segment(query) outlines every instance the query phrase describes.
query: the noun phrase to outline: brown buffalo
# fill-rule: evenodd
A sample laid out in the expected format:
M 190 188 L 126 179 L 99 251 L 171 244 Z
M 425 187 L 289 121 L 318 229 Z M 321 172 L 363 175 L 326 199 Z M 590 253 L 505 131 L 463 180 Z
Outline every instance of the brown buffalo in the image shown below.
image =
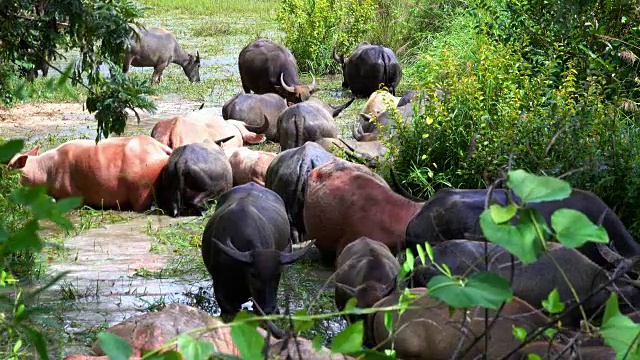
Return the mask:
M 159 175 L 173 150 L 148 136 L 141 135 L 133 137 L 117 137 L 105 139 L 97 144 L 92 140 L 72 140 L 42 154 L 38 155 L 39 146 L 24 154 L 17 154 L 8 164 L 9 168 L 22 170 L 22 185 L 48 185 L 48 194 L 57 199 L 82 195 L 84 204 L 99 208 L 132 209 L 139 212 L 149 209 L 152 202 Z
M 547 359 L 568 360 L 572 359 L 591 360 L 613 360 L 617 358 L 614 350 L 605 346 L 583 346 L 567 349 L 567 346 L 562 344 L 551 344 L 547 341 L 537 341 L 529 344 L 525 346 L 509 358 L 509 360 L 526 360 L 530 359 L 529 354 L 534 354 L 543 359 Z
M 266 119 L 261 127 L 254 127 L 235 120 L 225 120 L 214 113 L 213 109 L 203 109 L 184 115 L 180 115 L 164 120 L 158 121 L 152 130 L 151 136 L 166 145 L 174 149 L 183 145 L 194 143 L 208 142 L 221 144 L 222 148 L 227 151 L 236 148 L 241 147 L 245 142 L 252 144 L 264 142 L 266 138 L 261 134 L 270 126 Z
M 408 223 L 420 209 L 420 204 L 406 199 L 392 191 L 383 179 L 362 165 L 354 164 L 340 159 L 336 159 L 314 169 L 309 176 L 305 198 L 304 217 L 307 238 L 316 240 L 316 245 L 326 260 L 340 253 L 345 246 L 363 236 L 382 242 L 395 254 L 404 247 L 404 234 Z
M 335 288 L 335 303 L 338 310 L 343 311 L 349 298 L 356 297 L 358 308 L 369 308 L 396 289 L 396 278 L 399 272 L 400 266 L 396 258 L 383 243 L 365 237 L 361 237 L 345 247 L 336 261 Z M 349 316 L 349 321 L 354 322 L 363 317 Z
M 235 186 L 244 184 L 250 182 L 254 182 L 260 185 L 265 186 L 266 171 L 277 154 L 270 152 L 252 150 L 245 147 L 240 147 L 231 151 L 231 153 L 228 157 L 229 162 L 231 165 L 233 176 L 233 185 Z
M 301 146 L 308 141 L 314 141 L 324 138 L 333 138 L 337 137 L 337 127 L 334 118 L 338 116 L 341 112 L 353 102 L 355 98 L 353 98 L 344 104 L 335 108 L 315 98 L 305 101 L 294 105 L 284 110 L 278 117 L 278 132 L 281 151 Z
M 269 126 L 268 130 L 264 133 L 267 139 L 271 141 L 278 141 L 277 128 L 277 120 L 280 113 L 287 108 L 287 101 L 280 96 L 272 93 L 262 94 L 249 94 L 239 93 L 224 104 L 222 108 L 222 115 L 224 119 L 232 119 L 241 121 L 252 126 L 263 126 L 265 116 L 268 120 Z
M 529 333 L 546 324 L 550 320 L 525 302 L 517 298 L 505 305 L 495 323 L 488 333 L 489 339 L 487 349 L 484 340 L 479 341 L 467 354 L 458 353 L 457 357 L 453 357 L 462 341 L 461 351 L 469 346 L 474 338 L 481 335 L 485 329 L 484 309 L 476 307 L 468 311 L 456 310 L 451 316 L 448 305 L 428 296 L 425 288 L 411 289 L 411 293 L 420 297 L 409 305 L 415 308 L 408 309 L 399 317 L 397 311 L 392 312 L 393 322 L 393 343 L 389 338 L 389 334 L 384 324 L 384 313 L 378 312 L 369 316 L 367 327 L 367 336 L 371 342 L 379 346 L 378 349 L 394 349 L 398 358 L 421 360 L 460 359 L 474 359 L 486 352 L 488 359 L 499 359 L 516 349 L 522 343 L 513 336 L 513 327 L 522 327 Z M 395 292 L 374 305 L 377 307 L 384 307 L 398 305 L 399 293 Z M 489 322 L 492 322 L 495 313 L 492 309 L 489 313 Z M 463 324 L 463 313 L 467 315 Z
M 245 93 L 253 92 L 257 94 L 276 93 L 291 102 L 296 103 L 307 100 L 315 90 L 316 85 L 315 78 L 309 86 L 304 85 L 300 82 L 295 58 L 288 49 L 270 39 L 260 38 L 251 43 L 241 50 L 238 60 L 239 69 L 242 85 Z
M 131 48 L 125 56 L 123 67 L 123 73 L 127 73 L 130 66 L 139 67 L 154 67 L 151 84 L 156 84 L 162 81 L 162 72 L 169 64 L 174 63 L 180 65 L 191 82 L 200 82 L 199 70 L 200 66 L 200 57 L 198 52 L 195 57 L 184 51 L 170 32 L 162 28 L 151 28 L 144 30 L 136 29 L 136 35 L 132 36 L 130 40 Z

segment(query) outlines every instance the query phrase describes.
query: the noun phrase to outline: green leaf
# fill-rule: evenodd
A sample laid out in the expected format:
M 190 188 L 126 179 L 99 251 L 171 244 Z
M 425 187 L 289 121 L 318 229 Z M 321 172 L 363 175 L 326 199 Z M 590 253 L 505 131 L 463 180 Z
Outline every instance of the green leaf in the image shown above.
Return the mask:
M 427 242 L 425 242 L 425 247 L 427 254 L 429 258 L 432 263 L 434 262 L 434 258 L 433 249 L 431 245 Z
M 30 249 L 38 252 L 42 249 L 43 245 L 42 241 L 38 235 L 39 225 L 37 220 L 31 220 L 24 225 L 20 230 L 10 235 L 4 244 L 8 252 L 13 252 L 26 249 Z
M 508 172 L 507 186 L 525 203 L 533 203 L 545 201 L 560 200 L 569 197 L 571 193 L 571 187 L 569 183 L 563 180 L 548 176 L 540 176 L 534 175 L 521 169 Z
M 312 328 L 314 324 L 314 321 L 309 317 L 308 312 L 304 309 L 300 309 L 300 310 L 295 311 L 294 316 L 303 316 L 308 317 L 308 319 L 300 320 L 293 320 L 294 324 L 294 331 L 296 332 L 300 332 L 308 330 Z
M 358 321 L 346 327 L 346 328 L 336 335 L 331 344 L 331 353 L 341 353 L 345 354 L 361 351 L 364 331 L 363 320 L 358 320 Z
M 478 272 L 473 274 L 465 281 L 455 279 L 451 279 L 445 276 L 439 275 L 432 278 L 427 285 L 429 295 L 435 298 L 443 301 L 450 306 L 456 308 L 469 308 L 475 306 L 479 306 L 493 309 L 497 309 L 504 301 L 510 301 L 513 296 L 509 281 L 492 272 Z
M 420 260 L 422 265 L 426 265 L 426 261 L 425 252 L 421 245 L 419 243 L 416 247 L 418 254 Z
M 551 225 L 555 232 L 555 236 L 558 241 L 566 247 L 571 248 L 577 248 L 590 241 L 602 243 L 609 243 L 609 238 L 607 232 L 603 226 L 594 224 L 585 214 L 579 211 L 571 209 L 557 209 L 551 216 Z
M 314 351 L 320 351 L 322 347 L 324 339 L 323 338 L 320 334 L 316 334 L 312 340 L 312 347 Z
M 629 318 L 621 314 L 619 310 L 618 303 L 617 294 L 612 292 L 606 304 L 603 320 L 600 330 L 606 344 L 615 350 L 617 355 L 617 359 L 622 359 L 628 351 L 627 359 L 640 359 L 640 348 L 638 343 L 638 339 L 640 335 L 640 325 L 635 323 Z
M 525 328 L 513 326 L 513 333 L 514 337 L 523 342 L 526 338 L 527 336 L 527 332 Z
M 49 360 L 48 353 L 47 344 L 45 339 L 41 332 L 26 326 L 24 328 L 30 340 L 32 345 L 36 348 L 40 360 Z
M 61 214 L 77 208 L 81 205 L 82 205 L 82 198 L 80 197 L 68 197 L 70 198 L 66 198 L 58 200 L 55 205 L 56 210 Z
M 489 209 L 493 222 L 497 224 L 501 224 L 506 222 L 512 219 L 516 214 L 518 209 L 517 204 L 511 203 L 506 206 L 502 206 L 498 204 L 492 204 Z
M 21 150 L 24 146 L 24 139 L 17 139 L 15 140 L 10 140 L 0 145 L 0 162 L 7 162 Z
M 253 360 L 260 360 L 263 358 L 262 353 L 262 349 L 264 345 L 264 339 L 258 332 L 255 327 L 244 323 L 240 323 L 231 326 L 231 335 L 234 342 L 238 348 L 241 355 L 242 359 Z
M 109 360 L 129 360 L 133 352 L 128 342 L 116 335 L 110 333 L 100 332 L 98 336 L 100 347 L 104 352 L 108 356 Z
M 545 310 L 551 314 L 561 313 L 565 308 L 565 304 L 560 301 L 559 293 L 557 289 L 553 289 L 545 300 L 542 301 L 542 305 Z
M 165 351 L 161 353 L 147 356 L 146 353 L 152 352 L 150 351 L 143 352 L 144 358 L 146 360 L 183 360 L 183 356 L 178 352 L 174 350 L 168 350 L 170 351 Z
M 179 352 L 183 355 L 185 359 L 194 360 L 205 360 L 209 358 L 212 353 L 213 355 L 214 349 L 213 344 L 205 341 L 198 341 L 189 336 L 185 334 L 180 334 L 177 339 L 177 343 Z
M 407 248 L 405 251 L 406 256 L 405 263 L 406 264 L 407 264 L 409 272 L 414 270 L 415 258 L 411 250 L 412 249 Z
M 503 247 L 520 260 L 525 265 L 530 264 L 536 261 L 542 253 L 543 249 L 536 228 L 536 224 L 533 219 L 535 218 L 540 230 L 545 238 L 547 234 L 546 228 L 540 225 L 544 222 L 535 209 L 522 209 L 520 216 L 519 222 L 516 226 L 509 223 L 501 224 L 496 224 L 492 219 L 490 210 L 485 209 L 480 216 L 480 223 L 484 236 L 490 241 Z
M 357 310 L 357 300 L 355 297 L 350 297 L 345 305 L 343 312 L 348 313 L 355 314 L 360 312 L 358 311 Z
M 531 353 L 527 355 L 527 360 L 542 360 L 542 358 L 538 355 L 534 353 Z
M 544 331 L 544 335 L 549 338 L 555 338 L 553 337 L 557 334 L 558 330 L 553 328 L 549 328 Z
M 385 329 L 389 332 L 387 333 L 392 333 L 393 327 L 393 315 L 391 311 L 386 311 L 384 314 L 384 323 Z

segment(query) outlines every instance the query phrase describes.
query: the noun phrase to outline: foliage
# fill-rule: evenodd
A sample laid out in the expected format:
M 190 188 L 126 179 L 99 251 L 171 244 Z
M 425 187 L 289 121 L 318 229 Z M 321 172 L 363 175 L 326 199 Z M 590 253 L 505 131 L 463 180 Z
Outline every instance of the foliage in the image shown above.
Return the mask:
M 298 66 L 301 71 L 307 71 L 317 74 L 322 74 L 336 71 L 340 67 L 332 58 L 332 51 L 335 46 L 336 50 L 340 54 L 350 53 L 357 44 L 365 40 L 364 35 L 374 26 L 375 6 L 375 0 L 283 0 L 277 14 L 277 18 L 281 30 L 285 32 L 284 44 L 289 48 L 297 60 Z
M 16 256 L 29 256 L 42 250 L 44 244 L 38 233 L 41 221 L 50 220 L 64 229 L 72 229 L 72 224 L 63 214 L 80 205 L 80 198 L 70 198 L 57 201 L 46 195 L 46 187 L 39 186 L 31 188 L 19 187 L 9 192 L 1 191 L 2 200 L 10 202 L 19 208 L 18 219 L 0 223 L 0 333 L 7 334 L 0 342 L 0 355 L 12 358 L 24 356 L 32 351 L 30 345 L 35 349 L 41 359 L 49 359 L 45 340 L 41 332 L 30 322 L 30 317 L 37 311 L 28 305 L 44 290 L 48 288 L 63 277 L 65 273 L 58 274 L 47 284 L 34 290 L 25 291 L 22 287 L 12 268 Z M 14 140 L 0 144 L 0 163 L 8 161 L 25 145 L 22 140 Z M 3 176 L 0 186 L 4 187 L 8 183 Z M 0 172 L 5 172 L 4 165 L 0 165 Z
M 0 78 L 0 92 L 7 94 L 1 99 L 7 104 L 26 99 L 29 95 L 26 82 L 17 80 L 18 74 L 33 68 L 37 64 L 45 61 L 64 76 L 59 79 L 62 84 L 70 77 L 72 85 L 79 85 L 87 89 L 87 108 L 94 113 L 99 122 L 98 141 L 102 135 L 106 137 L 112 132 L 122 133 L 126 119 L 126 109 L 140 108 L 146 110 L 156 109 L 145 95 L 151 92 L 149 87 L 137 82 L 133 82 L 115 69 L 115 64 L 120 64 L 128 46 L 131 27 L 137 25 L 137 20 L 142 14 L 139 8 L 129 0 L 106 1 L 102 0 L 51 0 L 47 1 L 22 0 L 1 3 L 0 10 L 3 14 L 3 21 L 0 25 L 0 62 L 3 68 Z M 52 64 L 54 58 L 62 58 L 61 51 L 77 50 L 80 54 L 75 65 L 71 65 L 63 72 Z M 111 75 L 108 80 L 101 74 L 99 64 L 106 63 L 110 67 Z

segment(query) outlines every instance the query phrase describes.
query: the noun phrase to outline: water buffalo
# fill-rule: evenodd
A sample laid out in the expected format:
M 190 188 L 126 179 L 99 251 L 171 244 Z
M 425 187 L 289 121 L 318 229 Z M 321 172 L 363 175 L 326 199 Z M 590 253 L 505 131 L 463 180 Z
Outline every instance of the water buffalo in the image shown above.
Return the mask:
M 267 139 L 271 141 L 278 141 L 277 130 L 277 120 L 280 113 L 287 108 L 287 101 L 280 96 L 272 93 L 260 94 L 247 94 L 239 93 L 224 104 L 222 108 L 222 115 L 224 119 L 233 119 L 241 121 L 249 125 L 256 126 L 261 126 L 264 122 L 265 117 L 268 119 L 269 127 L 264 133 Z
M 350 298 L 355 297 L 359 308 L 369 308 L 396 289 L 396 278 L 399 272 L 400 266 L 396 258 L 383 243 L 365 237 L 361 237 L 345 247 L 336 261 L 335 288 L 335 303 L 338 310 L 342 311 Z M 361 316 L 351 316 L 347 318 L 352 322 L 365 318 Z
M 295 58 L 288 49 L 270 39 L 259 38 L 242 49 L 239 55 L 238 64 L 242 85 L 245 93 L 253 92 L 257 94 L 272 93 L 278 94 L 292 103 L 296 103 L 307 100 L 315 90 L 316 85 L 315 77 L 310 86 L 302 85 L 300 82 Z
M 364 166 L 339 159 L 335 159 L 316 168 L 309 175 L 303 213 L 307 237 L 316 239 L 316 245 L 325 260 L 334 259 L 346 245 L 363 236 L 386 244 L 394 254 L 404 247 L 404 235 L 407 224 L 420 209 L 420 204 L 406 199 L 392 191 L 383 179 Z
M 390 49 L 379 45 L 373 45 L 367 42 L 363 42 L 355 49 L 349 58 L 345 59 L 341 56 L 337 56 L 334 48 L 333 57 L 341 66 L 343 73 L 343 81 L 342 86 L 345 88 L 350 88 L 352 93 L 358 97 L 368 97 L 382 85 L 388 88 L 391 94 L 395 95 L 395 91 L 402 77 L 402 70 L 394 52 Z
M 390 109 L 387 106 L 379 104 L 379 99 L 384 98 L 381 96 L 373 97 L 378 93 L 374 93 L 370 98 L 371 103 L 368 103 L 360 114 L 358 114 L 359 117 L 354 124 L 352 131 L 353 136 L 357 141 L 366 142 L 378 140 L 379 124 L 387 126 L 395 121 L 391 117 Z M 417 92 L 412 91 L 401 98 L 395 98 L 389 99 L 396 103 L 396 110 L 402 121 L 406 122 L 410 120 L 414 113 L 414 104 L 410 102 Z
M 378 350 L 395 348 L 397 358 L 426 360 L 447 359 L 471 359 L 480 358 L 480 354 L 487 353 L 487 359 L 498 359 L 508 354 L 519 346 L 521 342 L 513 334 L 513 327 L 522 327 L 529 333 L 546 324 L 550 320 L 524 301 L 517 298 L 510 302 L 506 303 L 494 325 L 490 329 L 486 335 L 490 338 L 486 349 L 484 340 L 478 341 L 463 358 L 460 352 L 457 357 L 453 357 L 457 349 L 463 350 L 470 345 L 474 338 L 481 335 L 485 329 L 484 308 L 475 307 L 467 311 L 457 310 L 451 315 L 448 305 L 428 296 L 425 288 L 413 288 L 410 292 L 420 298 L 410 303 L 410 307 L 399 317 L 397 311 L 392 311 L 393 342 L 388 341 L 389 334 L 385 326 L 384 312 L 377 312 L 369 316 L 366 336 L 370 342 L 379 346 Z M 397 291 L 377 303 L 375 307 L 397 306 L 400 295 Z M 489 313 L 489 324 L 493 321 L 496 312 L 492 310 Z
M 430 199 L 426 202 L 418 214 L 410 221 L 406 230 L 406 246 L 415 250 L 415 245 L 427 242 L 433 245 L 446 240 L 472 238 L 483 236 L 479 223 L 479 217 L 483 210 L 488 190 L 445 189 L 439 191 Z M 632 237 L 615 213 L 598 197 L 591 192 L 573 189 L 569 198 L 561 200 L 529 204 L 529 206 L 538 210 L 548 224 L 552 213 L 561 208 L 567 208 L 581 211 L 594 223 L 601 223 L 608 233 L 614 248 L 623 256 L 629 258 L 640 254 L 640 247 Z M 598 265 L 605 267 L 610 265 L 597 249 L 594 243 L 590 242 L 577 249 Z M 492 201 L 503 205 L 507 203 L 507 189 L 497 189 L 492 192 Z
M 128 73 L 130 66 L 139 67 L 153 67 L 154 70 L 151 81 L 151 85 L 156 84 L 162 81 L 162 72 L 169 64 L 174 63 L 180 65 L 183 69 L 185 74 L 191 82 L 199 82 L 200 78 L 199 74 L 200 62 L 199 52 L 194 56 L 184 51 L 170 32 L 162 28 L 150 28 L 145 30 L 141 29 L 135 30 L 136 34 L 133 35 L 130 40 L 130 48 L 125 57 L 123 67 L 123 73 Z
M 338 116 L 342 111 L 352 103 L 355 98 L 353 98 L 344 104 L 335 108 L 329 105 L 324 103 L 316 98 L 313 98 L 306 101 L 294 105 L 284 110 L 278 117 L 278 122 L 277 126 L 281 151 L 301 146 L 308 141 L 314 141 L 324 138 L 332 138 L 337 137 L 337 128 L 334 118 Z
M 538 308 L 553 289 L 558 289 L 560 300 L 567 304 L 575 303 L 572 288 L 581 300 L 587 298 L 595 289 L 608 282 L 609 277 L 607 272 L 576 250 L 567 248 L 557 243 L 548 243 L 548 256 L 543 256 L 532 264 L 524 265 L 515 258 L 512 270 L 511 256 L 506 250 L 496 244 L 488 244 L 489 264 L 488 270 L 496 273 L 507 279 L 512 279 L 511 287 L 514 295 Z M 464 240 L 448 240 L 433 247 L 434 259 L 437 264 L 446 263 L 453 275 L 462 275 L 484 270 L 484 242 Z M 432 265 L 423 266 L 418 259 L 412 279 L 415 287 L 425 287 L 430 279 L 441 273 Z M 588 316 L 594 315 L 606 303 L 612 289 L 602 289 L 583 304 L 585 312 Z M 640 291 L 635 287 L 619 281 L 615 283 L 620 293 L 634 306 L 640 305 Z M 562 322 L 577 326 L 580 320 L 580 314 L 577 310 L 567 315 Z M 572 289 L 567 283 L 567 279 L 571 283 Z M 629 307 L 621 304 L 624 310 Z M 556 267 L 556 262 L 562 271 Z
M 338 155 L 339 154 L 346 154 L 352 161 L 365 164 L 368 168 L 377 168 L 379 164 L 383 161 L 385 156 L 388 152 L 388 149 L 379 141 L 364 141 L 360 142 L 349 139 L 329 138 L 322 138 L 322 139 L 315 141 L 328 151 Z
M 233 182 L 234 186 L 244 184 L 250 182 L 254 182 L 264 187 L 267 169 L 277 154 L 270 152 L 252 150 L 245 147 L 240 147 L 233 150 L 228 158 L 233 172 Z
M 195 143 L 181 146 L 174 150 L 160 176 L 160 188 L 163 190 L 158 192 L 158 206 L 171 216 L 175 217 L 181 215 L 191 214 L 204 215 L 207 209 L 207 203 L 232 188 L 232 169 L 223 151 L 218 145 L 205 143 Z
M 284 201 L 288 216 L 292 225 L 292 238 L 296 242 L 303 237 L 306 232 L 303 218 L 304 198 L 307 186 L 307 178 L 313 169 L 336 158 L 317 144 L 312 142 L 308 142 L 300 147 L 286 150 L 277 155 L 268 168 L 266 175 L 265 186 L 280 195 Z
M 303 249 L 293 252 L 291 250 L 289 223 L 283 201 L 276 193 L 253 182 L 233 188 L 219 197 L 214 213 L 206 225 L 202 238 L 202 254 L 205 265 L 213 280 L 215 297 L 221 309 L 221 316 L 226 317 L 236 314 L 249 297 L 268 315 L 277 311 L 277 292 L 283 265 L 290 264 L 302 257 L 311 247 L 313 242 Z
M 270 126 L 266 118 L 262 126 L 258 127 L 251 126 L 235 120 L 225 120 L 215 114 L 213 109 L 202 109 L 185 115 L 181 115 L 158 121 L 152 130 L 151 136 L 166 145 L 174 149 L 180 146 L 192 143 L 210 142 L 219 144 L 227 151 L 240 147 L 245 143 L 254 144 L 264 142 L 266 138 L 260 132 L 265 131 Z
M 82 195 L 84 204 L 99 208 L 131 209 L 140 212 L 150 209 L 159 175 L 168 160 L 172 150 L 149 136 L 141 135 L 132 137 L 114 137 L 103 140 L 98 143 L 92 140 L 71 140 L 38 156 L 39 146 L 24 154 L 18 154 L 8 163 L 9 169 L 20 169 L 22 173 L 22 184 L 30 186 L 48 184 L 48 194 L 57 199 Z
M 542 359 L 570 360 L 570 359 L 593 360 L 616 360 L 616 354 L 614 350 L 605 346 L 579 346 L 575 349 L 566 349 L 566 345 L 560 344 L 551 344 L 547 341 L 538 341 L 526 345 L 521 349 L 510 357 L 509 360 L 526 360 L 531 359 L 528 354 L 536 354 Z

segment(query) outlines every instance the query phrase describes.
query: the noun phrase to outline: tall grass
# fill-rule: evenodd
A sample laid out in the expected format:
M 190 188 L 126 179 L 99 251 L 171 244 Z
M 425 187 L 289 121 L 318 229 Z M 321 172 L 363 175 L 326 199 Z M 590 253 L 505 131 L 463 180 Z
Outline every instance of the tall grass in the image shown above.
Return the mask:
M 271 12 L 275 11 L 279 5 L 280 0 L 209 0 L 205 1 L 199 0 L 183 0 L 179 1 L 169 0 L 141 0 L 140 3 L 148 7 L 147 12 L 154 13 L 159 13 L 165 11 L 178 11 L 187 13 L 198 16 L 223 16 L 226 14 L 232 15 L 253 16 L 257 17 L 272 16 Z

